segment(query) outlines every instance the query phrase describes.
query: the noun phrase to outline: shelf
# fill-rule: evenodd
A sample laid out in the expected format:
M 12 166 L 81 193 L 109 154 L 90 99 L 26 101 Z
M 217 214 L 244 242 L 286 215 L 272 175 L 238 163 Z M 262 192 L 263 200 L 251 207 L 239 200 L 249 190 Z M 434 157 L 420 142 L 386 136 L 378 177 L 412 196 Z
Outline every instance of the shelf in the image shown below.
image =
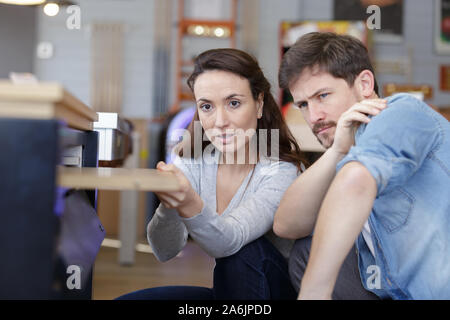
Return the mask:
M 183 33 L 186 34 L 191 34 L 188 32 L 188 28 L 192 26 L 201 26 L 211 28 L 224 28 L 228 29 L 230 34 L 227 36 L 222 38 L 228 38 L 233 36 L 235 31 L 235 25 L 234 21 L 228 20 L 202 20 L 188 19 L 184 19 L 180 21 L 180 27 Z
M 60 119 L 66 121 L 70 127 L 83 130 L 93 130 L 93 122 L 98 121 L 98 116 L 96 112 L 84 104 L 65 90 L 62 86 L 56 83 L 20 84 L 14 84 L 8 81 L 0 81 L 0 117 L 19 118 L 46 119 Z
M 229 47 L 234 48 L 236 45 L 236 33 L 237 7 L 237 0 L 230 0 L 231 10 L 231 17 L 223 20 L 194 19 L 185 17 L 184 12 L 185 0 L 178 0 L 178 16 L 176 56 L 176 61 L 177 61 L 175 74 L 176 78 L 176 87 L 175 98 L 176 100 L 169 110 L 169 114 L 173 114 L 179 111 L 181 107 L 181 103 L 185 101 L 194 101 L 193 96 L 190 92 L 186 94 L 184 86 L 184 82 L 189 75 L 187 71 L 182 69 L 186 67 L 193 67 L 195 63 L 191 60 L 184 60 L 183 55 L 184 48 L 183 39 L 189 37 L 193 37 L 207 41 L 214 39 L 221 39 L 229 41 L 230 43 Z M 194 30 L 196 26 L 200 26 L 206 29 L 198 33 Z M 215 32 L 220 31 L 215 29 L 220 27 L 224 28 L 221 34 Z M 195 54 L 200 54 L 200 52 L 196 52 Z
M 125 190 L 148 191 L 176 191 L 179 187 L 178 182 L 174 174 L 159 171 L 155 169 L 148 169 L 136 168 L 132 169 L 124 168 L 87 168 L 67 167 L 59 166 L 58 173 L 57 184 L 61 187 L 79 189 L 86 189 L 90 190 L 94 189 L 107 190 Z
M 231 29 L 235 29 L 235 22 L 232 20 L 213 20 L 193 19 L 181 19 L 180 23 L 182 27 L 185 27 L 193 25 L 204 25 L 210 27 L 227 27 Z

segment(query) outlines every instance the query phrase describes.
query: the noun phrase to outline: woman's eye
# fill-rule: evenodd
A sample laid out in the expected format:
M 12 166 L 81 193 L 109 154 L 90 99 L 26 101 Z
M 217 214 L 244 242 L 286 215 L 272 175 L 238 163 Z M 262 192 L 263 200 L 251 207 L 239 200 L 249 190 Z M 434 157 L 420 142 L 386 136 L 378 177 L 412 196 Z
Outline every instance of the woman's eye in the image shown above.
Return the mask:
M 212 108 L 213 107 L 209 104 L 204 104 L 200 106 L 200 109 L 205 112 L 207 112 L 211 110 Z
M 323 93 L 318 96 L 322 99 L 323 99 L 328 96 L 328 93 Z
M 232 108 L 236 108 L 240 105 L 240 101 L 235 100 L 232 100 L 232 102 L 231 100 L 229 104 Z

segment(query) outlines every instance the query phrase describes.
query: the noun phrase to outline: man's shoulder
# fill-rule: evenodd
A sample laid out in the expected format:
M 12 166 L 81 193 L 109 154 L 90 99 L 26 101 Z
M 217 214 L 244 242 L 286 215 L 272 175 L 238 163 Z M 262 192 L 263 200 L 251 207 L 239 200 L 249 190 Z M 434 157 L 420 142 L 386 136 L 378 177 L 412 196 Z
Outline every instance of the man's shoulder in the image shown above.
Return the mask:
M 410 124 L 419 121 L 426 124 L 427 120 L 431 125 L 434 117 L 433 115 L 434 111 L 430 106 L 410 94 L 404 93 L 400 93 L 387 97 L 387 108 L 385 109 L 379 114 L 375 116 L 371 116 L 371 121 L 367 124 L 362 124 L 358 129 L 356 136 L 358 139 L 370 126 L 371 130 L 381 130 L 387 132 L 384 130 L 397 130 L 412 128 Z
M 423 108 L 429 108 L 425 103 L 414 96 L 410 94 L 406 93 L 400 93 L 392 95 L 386 98 L 388 107 L 386 110 L 390 109 L 393 110 L 397 110 L 403 108 L 410 108 L 419 110 Z

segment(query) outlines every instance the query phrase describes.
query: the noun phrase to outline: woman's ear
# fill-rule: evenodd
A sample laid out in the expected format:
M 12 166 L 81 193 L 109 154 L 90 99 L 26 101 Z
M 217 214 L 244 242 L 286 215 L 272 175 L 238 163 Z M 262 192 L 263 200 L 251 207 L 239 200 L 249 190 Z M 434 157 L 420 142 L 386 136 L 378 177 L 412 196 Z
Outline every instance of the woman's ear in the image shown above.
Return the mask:
M 374 91 L 375 81 L 373 73 L 369 70 L 365 69 L 359 74 L 355 80 L 356 89 L 357 89 L 359 93 L 362 97 L 364 99 L 370 98 L 373 95 Z
M 263 92 L 259 94 L 257 102 L 257 118 L 260 119 L 262 117 L 264 101 L 264 94 Z

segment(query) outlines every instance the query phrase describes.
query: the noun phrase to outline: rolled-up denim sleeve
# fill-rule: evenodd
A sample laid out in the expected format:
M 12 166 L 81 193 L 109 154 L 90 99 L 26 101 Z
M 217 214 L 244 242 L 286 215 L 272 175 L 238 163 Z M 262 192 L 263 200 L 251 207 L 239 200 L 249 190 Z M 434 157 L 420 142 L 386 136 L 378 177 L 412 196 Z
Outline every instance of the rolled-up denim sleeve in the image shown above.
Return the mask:
M 433 117 L 431 108 L 420 101 L 407 95 L 403 95 L 389 103 L 387 108 L 378 115 L 372 118 L 368 124 L 360 127 L 356 135 L 356 143 L 349 152 L 337 165 L 336 170 L 338 171 L 347 163 L 353 161 L 359 162 L 367 168 L 376 181 L 377 185 L 377 194 L 380 195 L 402 184 L 412 176 L 422 164 L 425 159 L 440 142 L 442 128 L 440 128 L 438 122 Z

